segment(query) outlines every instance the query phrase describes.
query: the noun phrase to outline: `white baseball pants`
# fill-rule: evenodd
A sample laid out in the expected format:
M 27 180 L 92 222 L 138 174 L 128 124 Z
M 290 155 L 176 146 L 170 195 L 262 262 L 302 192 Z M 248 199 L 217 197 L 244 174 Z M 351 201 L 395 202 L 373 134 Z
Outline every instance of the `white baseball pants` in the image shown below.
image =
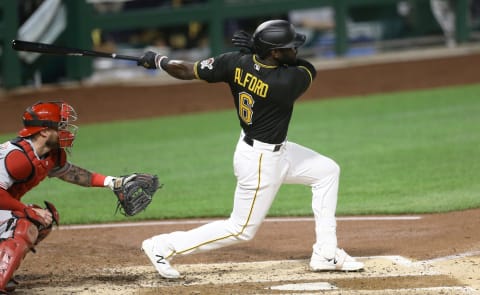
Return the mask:
M 326 252 L 335 251 L 337 246 L 335 213 L 337 202 L 340 168 L 333 160 L 314 151 L 292 142 L 285 141 L 279 150 L 275 152 L 275 145 L 254 141 L 252 147 L 244 141 L 242 132 L 235 151 L 233 164 L 237 183 L 234 199 L 233 211 L 227 220 L 215 221 L 190 230 L 173 232 L 167 235 L 162 235 L 162 240 L 167 242 L 172 254 L 187 254 L 216 249 L 252 239 L 266 216 L 279 189 L 282 184 L 301 184 L 310 186 L 312 191 L 312 206 L 315 219 L 316 239 L 315 250 Z

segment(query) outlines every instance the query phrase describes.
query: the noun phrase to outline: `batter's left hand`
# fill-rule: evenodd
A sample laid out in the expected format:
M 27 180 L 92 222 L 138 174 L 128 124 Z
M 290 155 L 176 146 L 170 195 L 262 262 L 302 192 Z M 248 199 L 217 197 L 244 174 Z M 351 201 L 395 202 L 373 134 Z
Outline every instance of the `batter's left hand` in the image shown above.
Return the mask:
M 158 54 L 152 51 L 146 51 L 148 52 L 144 53 L 137 62 L 137 64 L 138 66 L 142 66 L 148 69 L 157 69 L 156 59 L 157 59 Z

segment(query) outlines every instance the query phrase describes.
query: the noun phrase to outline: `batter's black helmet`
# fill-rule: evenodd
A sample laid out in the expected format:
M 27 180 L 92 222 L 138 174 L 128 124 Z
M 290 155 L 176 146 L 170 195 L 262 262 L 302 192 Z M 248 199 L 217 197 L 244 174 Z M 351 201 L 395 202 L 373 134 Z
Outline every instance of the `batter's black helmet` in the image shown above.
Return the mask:
M 306 37 L 305 35 L 296 32 L 294 26 L 287 21 L 283 20 L 272 20 L 261 23 L 256 29 L 253 35 L 253 40 L 255 52 L 262 58 L 266 56 L 270 50 L 284 48 L 295 48 L 299 47 L 305 43 Z

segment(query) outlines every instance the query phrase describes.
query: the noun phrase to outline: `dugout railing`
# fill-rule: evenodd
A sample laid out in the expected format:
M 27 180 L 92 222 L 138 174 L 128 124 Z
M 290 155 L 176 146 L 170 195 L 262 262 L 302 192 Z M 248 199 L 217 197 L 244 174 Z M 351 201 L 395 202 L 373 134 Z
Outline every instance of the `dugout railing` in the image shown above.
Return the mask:
M 107 31 L 112 30 L 152 28 L 159 28 L 163 26 L 184 25 L 194 21 L 205 23 L 208 28 L 209 44 L 212 55 L 224 51 L 223 37 L 223 25 L 226 20 L 231 19 L 253 17 L 268 17 L 273 14 L 286 13 L 290 10 L 326 6 L 332 7 L 335 12 L 335 40 L 334 49 L 337 55 L 344 55 L 348 48 L 347 23 L 347 12 L 350 8 L 368 5 L 385 5 L 399 2 L 399 0 L 207 0 L 203 3 L 174 7 L 166 7 L 152 8 L 101 14 L 95 13 L 91 1 L 63 1 L 67 8 L 67 15 L 68 23 L 62 39 L 65 46 L 86 49 L 92 49 L 91 33 L 94 28 Z M 15 39 L 19 25 L 17 13 L 17 1 L 11 0 L 0 1 L 1 86 L 8 89 L 20 86 L 24 83 L 24 65 L 19 58 L 17 53 L 11 49 L 11 40 Z M 467 22 L 468 0 L 455 0 L 456 22 L 456 39 L 458 43 L 466 42 L 469 37 L 469 27 Z M 80 80 L 92 74 L 92 59 L 66 58 L 66 76 L 71 80 Z M 416 2 L 423 2 L 429 0 L 412 0 Z

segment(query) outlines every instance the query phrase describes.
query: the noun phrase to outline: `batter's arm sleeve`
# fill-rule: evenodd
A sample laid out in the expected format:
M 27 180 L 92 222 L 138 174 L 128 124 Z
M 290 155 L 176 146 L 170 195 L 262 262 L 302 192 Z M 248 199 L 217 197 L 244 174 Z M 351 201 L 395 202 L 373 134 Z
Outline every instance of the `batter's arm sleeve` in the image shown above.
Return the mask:
M 9 192 L 1 188 L 0 189 L 0 210 L 21 211 L 23 211 L 26 207 L 26 205 L 22 203 L 18 200 L 11 196 Z
M 219 55 L 215 57 L 211 57 L 200 61 L 195 64 L 195 71 L 197 79 L 203 80 L 210 83 L 223 82 L 229 83 L 233 78 L 233 76 L 235 65 L 244 54 L 239 52 L 228 52 Z
M 302 69 L 306 71 L 311 78 L 311 80 L 315 79 L 316 75 L 316 70 L 314 66 L 309 62 L 303 59 L 297 59 L 297 66 Z

